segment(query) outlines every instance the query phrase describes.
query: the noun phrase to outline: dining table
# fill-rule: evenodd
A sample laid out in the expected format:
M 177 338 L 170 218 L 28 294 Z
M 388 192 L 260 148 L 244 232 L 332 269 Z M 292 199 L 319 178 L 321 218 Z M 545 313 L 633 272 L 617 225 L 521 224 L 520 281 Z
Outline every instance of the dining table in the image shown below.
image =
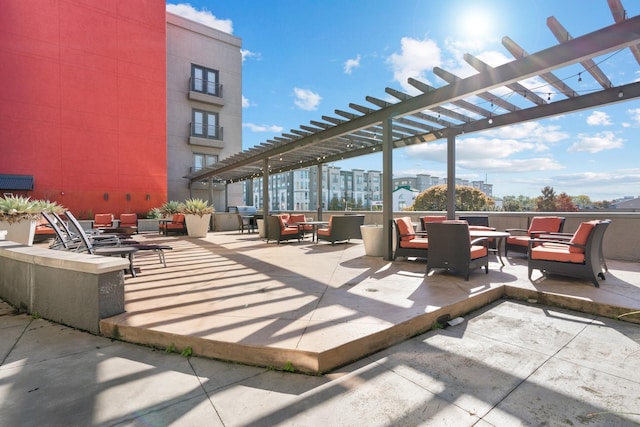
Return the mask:
M 470 237 L 473 239 L 477 238 L 486 237 L 490 239 L 494 239 L 496 243 L 495 248 L 489 248 L 489 252 L 495 253 L 497 256 L 501 264 L 504 266 L 505 264 L 503 259 L 501 250 L 504 245 L 506 238 L 510 236 L 510 233 L 505 231 L 499 231 L 487 229 L 470 229 Z
M 316 241 L 317 239 L 317 231 L 319 227 L 326 225 L 330 224 L 329 223 L 328 221 L 305 221 L 301 222 L 297 222 L 296 224 L 298 227 L 299 232 L 303 232 L 301 227 L 305 225 L 311 225 L 312 227 L 312 242 Z

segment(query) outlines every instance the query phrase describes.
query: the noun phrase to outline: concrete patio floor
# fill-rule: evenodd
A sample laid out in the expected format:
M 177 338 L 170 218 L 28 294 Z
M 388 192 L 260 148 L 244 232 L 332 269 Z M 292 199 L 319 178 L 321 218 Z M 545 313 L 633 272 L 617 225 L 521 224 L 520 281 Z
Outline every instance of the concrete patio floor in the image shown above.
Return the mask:
M 126 313 L 103 321 L 104 330 L 129 341 L 177 349 L 175 353 L 96 336 L 15 312 L 0 302 L 0 425 L 107 425 L 342 426 L 439 425 L 464 426 L 571 425 L 623 426 L 640 424 L 640 325 L 607 318 L 616 313 L 640 309 L 640 265 L 608 260 L 610 271 L 599 289 L 585 281 L 554 277 L 528 282 L 525 258 L 509 258 L 504 268 L 492 258 L 489 275 L 476 270 L 469 280 L 439 272 L 425 279 L 423 262 L 385 260 L 365 256 L 361 242 L 340 245 L 302 243 L 266 244 L 252 234 L 212 233 L 205 239 L 145 235 L 137 240 L 171 244 L 174 249 L 167 253 L 167 269 L 151 254 L 137 257 L 140 276 L 126 279 Z M 465 317 L 459 325 L 432 330 L 434 320 L 444 315 Z M 318 367 L 325 375 L 304 375 L 285 372 L 290 369 L 314 372 Z M 177 353 L 188 346 L 200 357 L 184 357 Z M 243 362 L 231 363 L 210 358 Z
M 438 320 L 457 318 L 504 296 L 552 304 L 588 313 L 613 317 L 621 313 L 640 309 L 640 268 L 637 264 L 609 262 L 611 271 L 599 289 L 584 280 L 569 279 L 558 276 L 545 278 L 536 270 L 533 277 L 542 279 L 532 283 L 527 278 L 526 259 L 518 255 L 508 258 L 504 267 L 492 256 L 489 275 L 477 269 L 467 282 L 461 277 L 439 272 L 425 277 L 425 262 L 400 260 L 389 262 L 377 257 L 365 256 L 363 243 L 357 239 L 345 244 L 313 243 L 309 241 L 276 244 L 260 240 L 256 234 L 211 233 L 205 239 L 177 238 L 148 234 L 137 238 L 145 242 L 169 244 L 174 248 L 166 254 L 167 268 L 161 267 L 155 255 L 138 256 L 135 264 L 142 270 L 137 278 L 127 277 L 125 281 L 125 313 L 102 321 L 100 326 L 103 335 L 127 341 L 180 351 L 189 346 L 194 355 L 255 365 L 313 373 L 323 373 L 431 329 Z

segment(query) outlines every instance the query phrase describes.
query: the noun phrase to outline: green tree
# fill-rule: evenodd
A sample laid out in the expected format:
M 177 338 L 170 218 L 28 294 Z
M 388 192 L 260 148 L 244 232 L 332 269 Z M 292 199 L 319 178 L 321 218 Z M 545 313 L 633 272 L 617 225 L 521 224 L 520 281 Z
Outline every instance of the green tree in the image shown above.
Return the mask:
M 578 196 L 572 197 L 572 200 L 575 205 L 580 209 L 584 209 L 592 207 L 592 203 L 590 198 L 589 197 L 589 196 L 584 195 L 580 195 Z
M 541 191 L 543 195 L 536 197 L 536 210 L 540 212 L 551 212 L 556 211 L 556 199 L 557 197 L 553 188 L 554 187 L 546 186 Z
M 488 210 L 494 206 L 495 202 L 485 194 L 477 188 L 466 186 L 455 186 L 456 198 L 456 209 L 466 211 Z M 447 210 L 447 185 L 433 186 L 424 191 L 417 196 L 411 209 L 415 211 L 442 210 Z
M 330 200 L 329 205 L 329 210 L 334 210 L 334 211 L 338 210 L 342 210 L 343 207 L 342 204 L 339 199 L 335 196 Z
M 535 204 L 532 198 L 522 195 L 516 196 L 505 196 L 503 199 L 503 210 L 513 212 L 518 212 L 529 211 L 533 210 Z

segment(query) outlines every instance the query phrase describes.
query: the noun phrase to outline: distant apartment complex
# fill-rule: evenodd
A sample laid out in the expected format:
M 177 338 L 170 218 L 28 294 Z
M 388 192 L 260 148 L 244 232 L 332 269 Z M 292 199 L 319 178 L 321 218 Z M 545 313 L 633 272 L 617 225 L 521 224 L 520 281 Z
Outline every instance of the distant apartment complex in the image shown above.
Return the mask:
M 381 206 L 382 194 L 382 173 L 378 171 L 366 171 L 361 169 L 343 170 L 337 166 L 322 165 L 322 172 L 321 201 L 323 209 L 370 210 Z M 316 166 L 269 176 L 269 210 L 279 210 L 312 211 L 318 209 L 318 174 Z M 434 185 L 446 184 L 446 179 L 421 174 L 415 177 L 393 178 L 394 189 L 403 191 L 394 191 L 393 210 L 401 210 L 411 205 L 416 195 Z M 263 206 L 262 178 L 244 181 L 244 202 L 259 208 Z M 492 185 L 481 181 L 471 181 L 457 179 L 456 184 L 476 187 L 492 198 Z

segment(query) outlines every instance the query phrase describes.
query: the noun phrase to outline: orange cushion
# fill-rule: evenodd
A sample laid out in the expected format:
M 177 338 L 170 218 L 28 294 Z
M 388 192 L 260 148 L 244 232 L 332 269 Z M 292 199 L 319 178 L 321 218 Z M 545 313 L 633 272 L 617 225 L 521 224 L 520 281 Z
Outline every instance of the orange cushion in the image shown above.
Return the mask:
M 298 229 L 297 226 L 295 227 L 285 227 L 285 228 L 281 230 L 281 235 L 287 235 L 296 234 L 298 233 Z
M 398 229 L 401 235 L 401 240 L 406 241 L 411 240 L 415 238 L 415 231 L 410 217 L 404 217 L 396 219 L 398 225 Z
M 585 259 L 584 253 L 580 253 L 570 252 L 568 246 L 548 244 L 543 244 L 531 249 L 531 259 L 535 259 L 561 262 L 584 263 Z
M 121 214 L 119 218 L 120 222 L 120 226 L 135 226 L 137 222 L 137 214 L 133 213 L 131 214 Z
M 433 222 L 440 222 L 445 221 L 447 217 L 445 216 L 424 216 L 423 215 L 422 220 L 424 223 Z
M 533 232 L 558 232 L 560 229 L 560 225 L 562 221 L 562 217 L 553 216 L 551 217 L 533 217 L 530 225 L 528 231 L 529 236 Z
M 94 227 L 109 226 L 111 226 L 113 221 L 113 215 L 111 214 L 96 214 L 94 218 Z
M 287 228 L 287 221 L 289 217 L 288 215 L 278 215 L 279 220 L 280 220 L 281 227 L 283 230 L 286 226 Z
M 305 222 L 306 220 L 304 214 L 291 214 L 289 218 L 289 223 L 294 223 Z
M 413 238 L 415 239 L 401 241 L 399 245 L 403 248 L 411 248 L 424 249 L 428 249 L 428 239 L 426 238 Z
M 526 246 L 528 246 L 530 238 L 527 236 L 511 236 L 507 238 L 507 243 L 511 245 Z
M 589 236 L 595 224 L 594 220 L 589 222 L 582 222 L 575 233 L 570 242 L 571 243 L 582 245 L 586 245 Z M 569 246 L 569 251 L 573 253 L 584 253 L 584 248 Z
M 331 230 L 328 228 L 322 228 L 317 230 L 317 234 L 320 235 L 326 236 L 330 236 Z
M 180 222 L 180 223 L 184 222 L 185 218 L 184 214 L 177 213 L 172 216 L 172 222 Z
M 475 259 L 489 255 L 488 254 L 487 247 L 483 245 L 472 245 L 470 255 L 471 259 Z

